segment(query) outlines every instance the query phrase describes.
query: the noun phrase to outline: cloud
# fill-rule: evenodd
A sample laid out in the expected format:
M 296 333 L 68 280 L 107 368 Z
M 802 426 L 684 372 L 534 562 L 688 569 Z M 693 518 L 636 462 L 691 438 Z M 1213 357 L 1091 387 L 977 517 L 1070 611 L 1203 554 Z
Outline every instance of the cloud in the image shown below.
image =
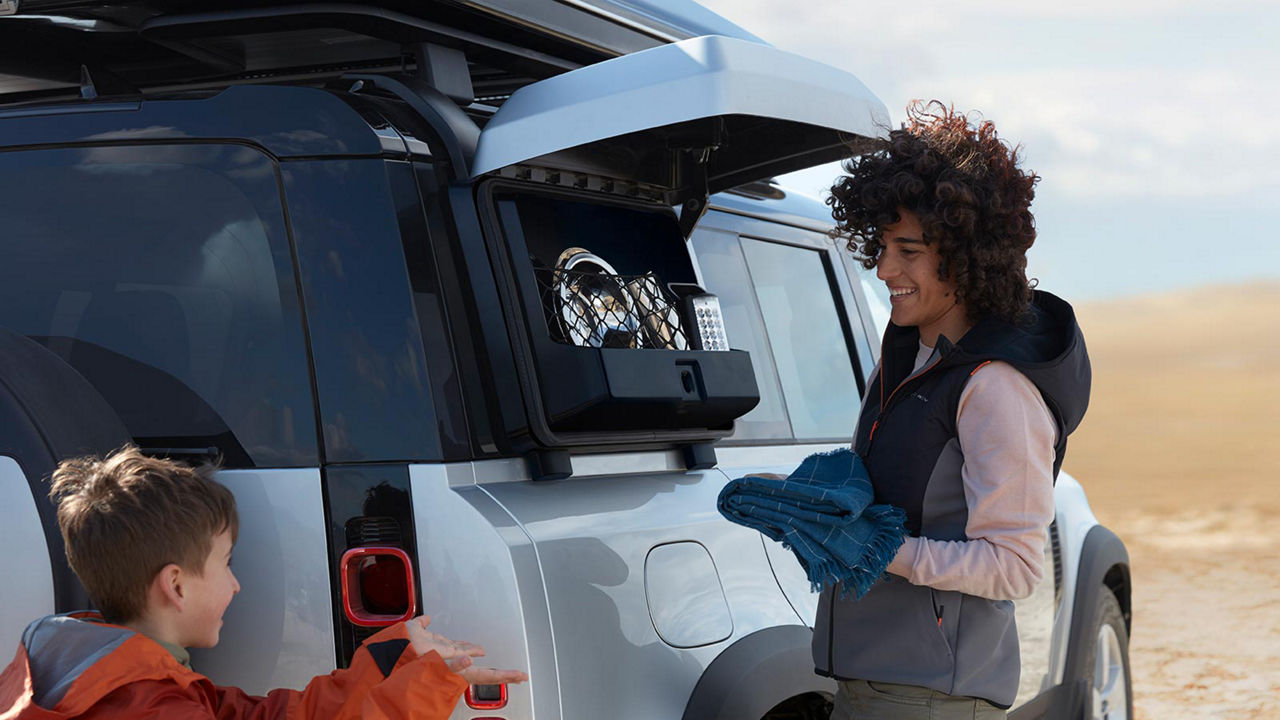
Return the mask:
M 1075 197 L 1158 196 L 1168 198 L 1228 197 L 1280 186 L 1280 166 L 1268 159 L 1280 156 L 1280 131 L 1273 119 L 1280 115 L 1280 100 L 1271 94 L 1253 94 L 1248 77 L 1236 72 L 1208 69 L 1188 74 L 1143 70 L 1104 70 L 993 74 L 980 77 L 951 77 L 947 82 L 970 106 L 984 108 L 1004 136 L 1022 142 L 1027 163 L 1045 177 L 1043 187 Z
M 1041 194 L 1086 199 L 1229 197 L 1280 189 L 1280 125 L 1280 98 L 1269 90 L 1280 67 L 1280 54 L 1271 49 L 1273 30 L 1280 27 L 1280 14 L 1273 2 L 1229 0 L 1212 8 L 1190 0 L 1082 0 L 1066 5 L 1000 0 L 940 0 L 924 5 L 861 4 L 855 11 L 834 3 L 777 3 L 764 0 L 702 0 L 708 6 L 778 46 L 852 71 L 885 101 L 896 122 L 908 98 L 942 98 L 962 109 L 978 108 L 998 126 L 1002 136 L 1022 143 L 1027 165 L 1042 174 Z
M 1070 3 L 1030 2 L 1023 0 L 933 0 L 915 7 L 914 12 L 939 16 L 990 16 L 999 15 L 1013 19 L 1052 19 L 1075 18 L 1105 21 L 1145 18 L 1181 13 L 1194 13 L 1205 9 L 1205 3 L 1200 0 L 1074 0 Z M 1214 4 L 1214 12 L 1247 11 L 1270 8 L 1274 5 L 1273 0 L 1225 0 Z M 883 4 L 877 9 L 887 14 L 900 15 L 905 11 L 901 6 Z

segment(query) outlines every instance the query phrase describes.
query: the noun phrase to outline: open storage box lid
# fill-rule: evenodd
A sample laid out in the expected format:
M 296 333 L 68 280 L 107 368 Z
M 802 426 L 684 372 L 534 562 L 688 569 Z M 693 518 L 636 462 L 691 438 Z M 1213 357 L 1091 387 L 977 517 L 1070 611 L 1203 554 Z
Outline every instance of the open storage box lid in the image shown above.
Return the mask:
M 517 163 L 633 180 L 664 189 L 669 205 L 751 181 L 840 159 L 850 154 L 850 140 L 885 136 L 890 126 L 886 107 L 855 76 L 830 66 L 769 46 L 720 36 L 704 36 L 626 55 L 551 77 L 517 90 L 498 110 L 482 131 L 472 167 L 473 178 Z M 704 150 L 705 186 L 699 172 L 689 172 L 678 150 Z
M 689 468 L 714 465 L 709 443 L 732 432 L 732 421 L 758 404 L 759 394 L 748 353 L 699 342 L 656 349 L 645 331 L 620 331 L 647 327 L 652 315 L 627 315 L 630 289 L 651 275 L 655 286 L 673 291 L 669 297 L 654 296 L 659 318 L 678 314 L 686 338 L 703 325 L 692 306 L 700 296 L 686 241 L 710 194 L 754 180 L 839 159 L 866 148 L 853 143 L 887 136 L 890 121 L 884 105 L 851 74 L 766 45 L 717 36 L 704 36 L 630 54 L 560 74 L 516 90 L 484 126 L 470 167 L 484 206 L 492 207 L 490 237 L 492 254 L 510 263 L 509 295 L 526 337 L 528 433 L 544 455 L 560 448 L 600 448 L 622 443 L 676 444 L 684 448 Z M 582 251 L 599 257 L 602 275 L 591 301 L 567 305 L 562 292 L 548 292 L 569 283 L 593 285 L 559 267 L 565 253 Z M 600 318 L 624 308 L 616 333 L 622 344 L 574 338 L 565 307 L 591 306 Z M 571 471 L 546 467 L 535 471 L 535 477 L 555 477 Z M 718 308 L 708 327 L 720 326 Z M 678 218 L 669 206 L 684 205 Z

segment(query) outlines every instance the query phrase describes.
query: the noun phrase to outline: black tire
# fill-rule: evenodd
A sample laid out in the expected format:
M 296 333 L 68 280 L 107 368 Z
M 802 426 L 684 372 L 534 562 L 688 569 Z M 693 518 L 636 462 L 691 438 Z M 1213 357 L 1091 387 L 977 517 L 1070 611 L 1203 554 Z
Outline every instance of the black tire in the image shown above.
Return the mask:
M 1085 669 L 1085 687 L 1087 692 L 1083 715 L 1084 720 L 1130 720 L 1133 716 L 1133 703 L 1128 633 L 1120 604 L 1112 591 L 1104 586 L 1098 594 L 1096 620 L 1085 641 L 1089 663 Z M 1098 678 L 1100 668 L 1108 677 Z

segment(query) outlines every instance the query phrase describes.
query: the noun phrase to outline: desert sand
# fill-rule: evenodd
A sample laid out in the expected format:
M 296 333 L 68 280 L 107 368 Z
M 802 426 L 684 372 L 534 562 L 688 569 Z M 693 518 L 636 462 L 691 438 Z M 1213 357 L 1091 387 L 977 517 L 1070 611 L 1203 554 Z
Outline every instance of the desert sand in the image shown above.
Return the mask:
M 1071 438 L 1064 468 L 1085 486 L 1097 517 L 1125 541 L 1130 551 L 1134 587 L 1131 650 L 1136 717 L 1142 720 L 1222 718 L 1280 718 L 1280 282 L 1263 282 L 1080 305 L 1077 309 L 1093 363 L 1094 379 L 1090 409 L 1080 429 Z

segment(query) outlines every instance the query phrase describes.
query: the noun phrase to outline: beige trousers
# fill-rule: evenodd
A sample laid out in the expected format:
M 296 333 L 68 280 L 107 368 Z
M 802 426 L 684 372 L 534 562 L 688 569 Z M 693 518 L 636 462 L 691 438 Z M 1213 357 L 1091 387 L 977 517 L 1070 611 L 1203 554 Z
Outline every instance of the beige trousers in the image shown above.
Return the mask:
M 1007 712 L 983 700 L 970 697 L 955 696 L 916 686 L 854 680 L 840 681 L 830 720 L 1004 720 Z

